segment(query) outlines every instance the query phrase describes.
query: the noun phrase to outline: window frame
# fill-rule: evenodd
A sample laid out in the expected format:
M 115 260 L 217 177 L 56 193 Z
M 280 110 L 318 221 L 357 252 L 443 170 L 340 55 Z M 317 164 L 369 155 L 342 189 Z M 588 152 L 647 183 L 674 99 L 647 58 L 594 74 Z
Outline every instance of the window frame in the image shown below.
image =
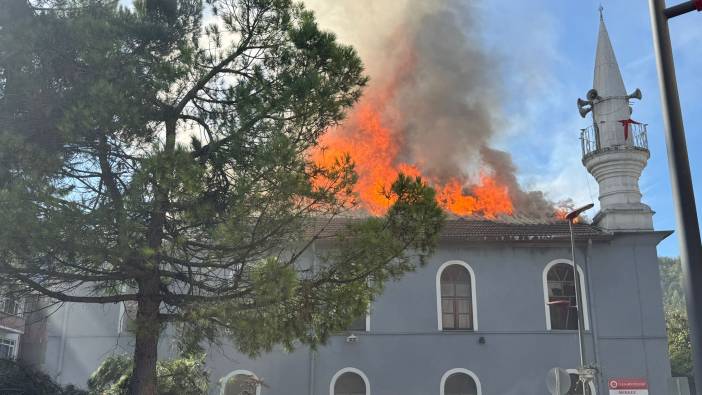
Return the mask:
M 572 268 L 573 264 L 570 259 L 555 259 L 548 263 L 544 268 L 542 275 L 542 283 L 544 295 L 544 303 L 546 323 L 546 329 L 549 331 L 577 331 L 577 329 L 573 330 L 569 329 L 553 329 L 551 321 L 549 300 L 548 277 L 549 271 L 556 265 L 561 263 L 570 265 Z M 585 331 L 589 331 L 590 329 L 588 294 L 586 284 L 587 284 L 583 269 L 579 264 L 577 268 L 579 276 L 582 300 L 580 304 L 582 305 Z
M 134 334 L 134 328 L 136 320 L 136 301 L 123 301 L 119 303 L 118 330 L 118 336 L 125 334 Z
M 463 374 L 467 375 L 473 379 L 476 385 L 477 391 L 477 395 L 482 395 L 482 390 L 481 383 L 478 377 L 475 373 L 470 370 L 463 368 L 454 368 L 445 372 L 441 378 L 440 383 L 440 390 L 439 395 L 445 395 L 445 386 L 447 379 L 451 376 L 455 374 Z
M 330 382 L 330 386 L 329 395 L 335 395 L 335 386 L 336 382 L 343 374 L 348 373 L 352 373 L 356 374 L 361 377 L 364 382 L 366 395 L 371 395 L 371 389 L 369 380 L 365 373 L 359 369 L 352 367 L 346 367 L 337 371 L 333 376 Z
M 15 360 L 17 359 L 18 347 L 18 339 L 9 338 L 4 336 L 0 335 L 0 343 L 8 348 L 10 352 L 9 355 L 9 359 L 11 360 Z
M 4 296 L 0 298 L 0 312 L 9 316 L 13 316 L 22 318 L 24 315 L 24 311 L 25 305 L 22 301 L 8 297 Z
M 366 327 L 362 330 L 354 329 L 346 329 L 345 332 L 350 333 L 358 333 L 360 332 L 365 333 L 370 332 L 371 328 L 371 324 L 370 323 L 371 319 L 371 315 L 373 304 L 373 300 L 370 300 L 368 304 L 364 322 Z M 367 283 L 370 285 L 372 280 L 373 279 L 369 278 Z M 356 318 L 360 320 L 361 317 Z
M 361 330 L 357 329 L 346 329 L 345 332 L 350 333 L 365 333 L 370 332 L 370 320 L 371 316 L 370 309 L 370 304 L 369 307 L 368 311 L 365 315 L 364 322 L 365 327 Z M 361 317 L 357 318 L 361 320 Z
M 476 279 L 475 273 L 470 265 L 463 261 L 457 260 L 451 260 L 443 263 L 438 269 L 436 275 L 436 301 L 437 319 L 438 331 L 467 331 L 478 332 L 477 292 Z M 472 322 L 472 329 L 443 329 L 442 309 L 441 277 L 444 270 L 453 265 L 463 266 L 468 272 L 470 277 L 471 297 L 471 302 L 472 314 L 471 318 Z
M 221 385 L 220 395 L 225 395 L 226 385 L 229 379 L 238 375 L 242 375 L 249 376 L 258 381 L 259 379 L 257 375 L 252 372 L 248 370 L 239 369 L 233 371 L 229 373 L 225 376 L 220 379 Z M 256 395 L 261 395 L 261 385 L 257 383 L 256 388 Z

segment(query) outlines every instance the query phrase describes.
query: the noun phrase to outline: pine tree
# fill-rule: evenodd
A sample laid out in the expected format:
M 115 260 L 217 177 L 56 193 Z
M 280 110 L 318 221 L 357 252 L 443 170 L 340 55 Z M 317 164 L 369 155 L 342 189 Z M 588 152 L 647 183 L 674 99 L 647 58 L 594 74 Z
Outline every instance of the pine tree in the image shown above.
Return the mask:
M 353 48 L 339 44 L 333 34 L 319 30 L 312 13 L 290 0 L 221 0 L 135 1 L 133 9 L 121 8 L 116 0 L 0 0 L 0 224 L 0 274 L 5 287 L 16 293 L 38 293 L 58 302 L 93 303 L 132 303 L 136 305 L 135 346 L 131 393 L 156 394 L 157 346 L 160 334 L 166 324 L 176 328 L 184 352 L 195 352 L 203 342 L 230 337 L 241 351 L 254 355 L 280 344 L 291 347 L 298 342 L 318 344 L 365 312 L 369 301 L 382 290 L 383 284 L 420 264 L 432 251 L 443 216 L 430 189 L 421 180 L 400 177 L 392 187 L 392 204 L 386 216 L 349 220 L 340 228 L 335 219 L 356 207 L 352 189 L 356 178 L 350 157 L 339 158 L 332 167 L 317 167 L 307 156 L 322 134 L 343 120 L 344 112 L 357 101 L 366 82 L 361 62 Z M 323 245 L 310 267 L 310 246 Z

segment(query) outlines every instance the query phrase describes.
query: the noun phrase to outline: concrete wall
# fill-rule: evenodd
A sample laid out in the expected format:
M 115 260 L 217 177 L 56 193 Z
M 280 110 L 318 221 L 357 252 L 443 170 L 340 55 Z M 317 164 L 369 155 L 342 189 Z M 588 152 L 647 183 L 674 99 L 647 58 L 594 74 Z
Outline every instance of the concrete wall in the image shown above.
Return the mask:
M 118 319 L 120 310 L 118 304 L 99 305 L 79 304 L 67 304 L 49 317 L 48 324 L 48 343 L 44 365 L 45 372 L 63 384 L 74 384 L 82 387 L 86 386 L 87 379 L 105 357 L 113 353 L 132 353 L 132 336 L 121 336 L 118 332 Z
M 351 367 L 361 370 L 368 377 L 373 395 L 415 395 L 438 394 L 441 375 L 453 368 L 469 369 L 479 378 L 483 394 L 546 394 L 545 375 L 551 367 L 576 368 L 579 362 L 576 331 L 547 331 L 544 299 L 543 270 L 549 262 L 570 257 L 569 245 L 516 243 L 443 244 L 426 266 L 388 285 L 385 292 L 372 306 L 369 333 L 357 333 L 358 342 L 346 343 L 346 335 L 336 336 L 314 353 L 303 346 L 292 353 L 278 351 L 250 360 L 227 346 L 209 351 L 208 364 L 214 382 L 237 369 L 252 371 L 267 384 L 260 393 L 267 395 L 328 394 L 331 378 L 342 368 Z M 601 368 L 598 393 L 606 395 L 606 379 L 617 377 L 647 377 L 652 394 L 666 394 L 670 374 L 658 268 L 655 246 L 661 236 L 654 233 L 617 235 L 612 241 L 578 245 L 576 258 L 587 274 L 590 329 L 587 333 L 588 360 L 597 359 Z M 119 306 L 76 306 L 70 308 L 64 337 L 64 310 L 50 319 L 46 371 L 57 376 L 61 382 L 83 385 L 102 358 L 112 352 L 130 351 L 131 338 L 117 335 Z M 438 330 L 436 303 L 436 273 L 441 264 L 452 259 L 469 263 L 475 274 L 478 332 L 442 332 Z M 169 340 L 164 338 L 162 355 L 167 355 Z

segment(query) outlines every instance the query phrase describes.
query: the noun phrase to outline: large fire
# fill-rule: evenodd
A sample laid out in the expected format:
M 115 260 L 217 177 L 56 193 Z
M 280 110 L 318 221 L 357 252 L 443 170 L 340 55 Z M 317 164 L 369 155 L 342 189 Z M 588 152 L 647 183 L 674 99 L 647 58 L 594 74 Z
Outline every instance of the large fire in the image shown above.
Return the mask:
M 482 173 L 479 182 L 470 185 L 466 177 L 456 176 L 444 182 L 430 178 L 422 174 L 420 164 L 403 162 L 399 157 L 401 144 L 400 138 L 402 134 L 395 131 L 399 126 L 392 120 L 401 114 L 394 114 L 389 103 L 392 89 L 385 89 L 385 92 L 374 91 L 368 92 L 354 108 L 344 124 L 324 135 L 319 146 L 312 154 L 312 159 L 318 166 L 331 166 L 336 159 L 348 154 L 355 164 L 358 180 L 355 189 L 363 208 L 374 215 L 383 214 L 391 204 L 386 192 L 400 173 L 412 176 L 420 176 L 436 189 L 438 202 L 446 211 L 461 216 L 475 215 L 492 218 L 502 214 L 513 214 L 513 206 L 507 187 L 499 184 L 490 174 L 488 169 Z

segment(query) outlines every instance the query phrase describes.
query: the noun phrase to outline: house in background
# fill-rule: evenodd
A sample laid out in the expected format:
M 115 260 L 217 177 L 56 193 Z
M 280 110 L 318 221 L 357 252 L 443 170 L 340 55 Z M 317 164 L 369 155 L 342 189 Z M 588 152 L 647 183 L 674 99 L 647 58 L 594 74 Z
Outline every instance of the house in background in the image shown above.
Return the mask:
M 600 210 L 592 224 L 575 224 L 575 256 L 584 292 L 583 303 L 576 303 L 568 224 L 560 220 L 536 221 L 516 218 L 448 220 L 440 236 L 438 248 L 427 264 L 386 287 L 384 294 L 372 303 L 366 317 L 360 317 L 349 330 L 332 337 L 326 345 L 315 350 L 302 346 L 291 352 L 279 350 L 252 359 L 227 346 L 209 349 L 207 364 L 213 381 L 212 394 L 233 395 L 429 395 L 503 395 L 546 394 L 546 373 L 555 366 L 571 370 L 571 394 L 583 394 L 574 370 L 579 364 L 576 312 L 581 308 L 584 314 L 586 360 L 598 367 L 597 378 L 589 392 L 605 395 L 609 379 L 636 378 L 647 382 L 650 394 L 666 394 L 671 380 L 656 245 L 671 233 L 652 229 L 652 210 L 641 202 L 638 180 L 649 156 L 645 126 L 631 120 L 630 100 L 638 94 L 627 95 L 604 22 L 600 22 L 593 87 L 581 105 L 582 114 L 592 113 L 593 123 L 581 133 L 583 163 L 599 183 Z M 112 353 L 132 352 L 134 341 L 128 330 L 129 305 L 66 305 L 47 319 L 45 350 L 35 353 L 35 363 L 60 382 L 83 386 L 100 361 Z M 166 358 L 172 351 L 166 334 L 159 354 Z M 315 247 L 318 252 L 332 246 L 319 242 Z M 314 260 L 312 252 L 303 259 Z
M 17 358 L 20 341 L 20 336 L 24 333 L 25 327 L 25 320 L 23 315 L 24 307 L 24 302 L 12 298 L 0 296 L 0 359 L 13 359 Z

